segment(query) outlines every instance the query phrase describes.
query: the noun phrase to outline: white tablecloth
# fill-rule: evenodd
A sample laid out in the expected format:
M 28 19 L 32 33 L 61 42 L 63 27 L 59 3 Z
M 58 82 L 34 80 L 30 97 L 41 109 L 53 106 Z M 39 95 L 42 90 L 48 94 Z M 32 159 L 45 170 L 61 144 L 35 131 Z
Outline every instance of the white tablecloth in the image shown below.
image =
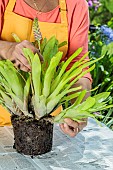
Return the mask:
M 18 153 L 13 148 L 13 134 L 12 127 L 0 127 L 0 170 L 113 170 L 113 132 L 105 126 L 101 127 L 96 124 L 94 120 L 90 119 L 87 127 L 80 133 L 75 137 L 71 138 L 62 133 L 60 129 L 57 125 L 54 128 L 54 134 L 53 147 L 52 151 L 46 154 L 39 156 L 34 157 L 33 159 L 29 156 L 25 156 Z

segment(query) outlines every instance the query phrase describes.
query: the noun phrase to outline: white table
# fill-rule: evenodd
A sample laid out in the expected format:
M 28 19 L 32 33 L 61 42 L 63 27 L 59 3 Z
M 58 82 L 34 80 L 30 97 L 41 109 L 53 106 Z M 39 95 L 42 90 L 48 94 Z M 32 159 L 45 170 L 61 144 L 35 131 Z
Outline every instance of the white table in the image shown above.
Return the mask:
M 80 133 L 74 138 L 71 138 L 62 133 L 58 126 L 55 126 L 54 131 L 53 150 L 49 153 L 45 154 L 41 156 L 37 156 L 32 159 L 30 156 L 25 156 L 18 153 L 13 149 L 13 134 L 12 127 L 0 127 L 0 170 L 113 170 L 113 132 L 106 127 L 100 127 L 96 124 L 94 120 L 90 119 L 87 127 Z

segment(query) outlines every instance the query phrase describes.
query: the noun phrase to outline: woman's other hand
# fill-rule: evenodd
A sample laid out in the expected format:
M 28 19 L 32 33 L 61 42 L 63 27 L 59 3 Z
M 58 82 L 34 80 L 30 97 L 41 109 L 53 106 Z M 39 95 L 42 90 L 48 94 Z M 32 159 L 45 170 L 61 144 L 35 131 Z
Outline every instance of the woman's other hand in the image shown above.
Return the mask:
M 64 121 L 64 123 L 60 124 L 60 127 L 63 132 L 71 137 L 75 137 L 82 129 L 83 131 L 84 126 L 85 128 L 87 124 L 87 119 L 83 120 L 83 122 L 79 122 L 73 121 L 73 120 L 69 118 L 65 118 Z
M 66 134 L 67 134 L 72 137 L 76 136 L 87 124 L 87 119 L 83 119 L 83 122 L 79 122 L 79 123 L 75 121 L 71 120 L 73 119 L 67 118 L 63 120 L 66 122 L 61 124 L 60 123 L 60 127 L 62 131 Z M 72 86 L 73 87 L 75 88 L 76 87 L 82 86 L 82 90 L 86 89 L 88 91 L 85 96 L 83 100 L 83 101 L 88 97 L 90 96 L 91 82 L 88 78 L 83 77 L 79 79 L 77 83 Z M 76 99 L 73 99 L 72 101 L 72 105 L 74 103 Z M 75 116 L 76 114 L 76 109 L 75 111 Z

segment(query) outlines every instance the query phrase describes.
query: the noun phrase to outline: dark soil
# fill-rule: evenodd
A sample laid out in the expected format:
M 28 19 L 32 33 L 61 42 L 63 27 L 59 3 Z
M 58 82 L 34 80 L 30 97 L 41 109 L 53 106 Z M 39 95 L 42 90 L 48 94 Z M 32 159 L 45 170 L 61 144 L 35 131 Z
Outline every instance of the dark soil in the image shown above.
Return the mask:
M 48 152 L 51 151 L 52 147 L 53 129 L 53 124 L 48 120 L 50 119 L 45 118 L 38 120 L 32 118 L 24 117 L 19 117 L 14 115 L 11 119 L 13 127 L 14 134 L 14 138 L 15 142 L 14 143 L 14 148 L 18 151 L 16 152 L 22 153 L 26 155 L 31 155 L 31 156 L 43 154 Z

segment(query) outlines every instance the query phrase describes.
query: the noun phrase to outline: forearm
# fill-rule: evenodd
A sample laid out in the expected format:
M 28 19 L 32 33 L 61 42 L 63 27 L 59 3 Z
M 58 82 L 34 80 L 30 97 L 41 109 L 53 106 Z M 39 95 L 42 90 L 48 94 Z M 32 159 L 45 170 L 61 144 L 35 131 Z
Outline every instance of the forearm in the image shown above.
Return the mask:
M 85 77 L 81 78 L 71 87 L 77 87 L 82 86 L 82 89 L 79 91 L 86 89 L 88 91 L 85 96 L 83 100 L 84 100 L 88 97 L 90 96 L 90 92 L 91 88 L 92 85 L 90 80 L 87 78 L 83 78 Z M 74 99 L 70 102 L 74 103 L 76 99 Z

